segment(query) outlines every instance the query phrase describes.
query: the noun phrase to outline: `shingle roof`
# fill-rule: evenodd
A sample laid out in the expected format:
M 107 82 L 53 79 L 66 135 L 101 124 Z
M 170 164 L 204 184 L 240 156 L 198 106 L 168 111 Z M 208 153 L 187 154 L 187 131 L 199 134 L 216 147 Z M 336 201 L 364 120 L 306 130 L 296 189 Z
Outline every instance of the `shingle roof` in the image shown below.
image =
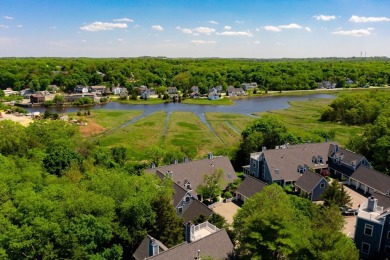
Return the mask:
M 187 179 L 190 183 L 193 191 L 193 193 L 196 197 L 196 189 L 201 183 L 203 185 L 204 175 L 209 175 L 218 169 L 224 169 L 224 184 L 225 186 L 229 183 L 233 182 L 237 177 L 232 165 L 230 161 L 227 157 L 215 157 L 211 159 L 206 159 L 191 161 L 175 164 L 153 168 L 146 169 L 146 173 L 158 173 L 165 174 L 169 171 L 172 171 L 172 180 L 179 185 L 182 186 Z
M 374 192 L 372 195 L 373 196 L 378 199 L 378 206 L 380 206 L 384 208 L 385 209 L 386 209 L 390 208 L 390 197 L 379 193 Z
M 336 156 L 341 157 L 341 161 L 347 164 L 351 165 L 351 162 L 354 162 L 355 165 L 361 160 L 364 158 L 363 156 L 352 151 L 342 148 L 339 146 L 335 144 L 331 144 L 329 147 L 328 154 L 329 157 L 333 157 L 336 153 Z M 334 150 L 335 146 L 337 146 L 337 150 L 335 154 Z
M 375 170 L 367 167 L 363 165 L 362 165 L 349 177 L 360 182 L 384 194 L 387 194 L 390 189 L 390 176 L 386 175 Z
M 179 214 L 179 216 L 183 218 L 185 224 L 186 223 L 189 221 L 194 221 L 194 219 L 198 217 L 202 214 L 207 217 L 212 216 L 210 215 L 214 212 L 210 209 L 204 204 L 198 200 L 197 199 L 193 199 L 190 203 L 190 205 L 185 210 L 181 216 Z
M 200 250 L 200 256 L 206 257 L 210 257 L 213 259 L 227 259 L 232 253 L 234 249 L 233 245 L 224 228 L 214 233 L 191 243 L 186 243 L 186 242 L 171 248 L 170 249 L 152 257 L 148 258 L 149 259 L 157 260 L 161 259 L 166 260 L 186 260 L 195 259 L 198 254 L 198 250 Z
M 260 192 L 263 188 L 267 186 L 267 183 L 261 181 L 253 177 L 248 175 L 237 189 L 237 193 L 239 193 L 248 198 L 252 197 L 255 193 Z
M 270 173 L 274 182 L 282 179 L 286 181 L 295 181 L 299 179 L 300 175 L 298 171 L 298 165 L 304 166 L 305 164 L 310 167 L 315 169 L 318 168 L 327 168 L 326 161 L 330 144 L 337 144 L 335 143 L 324 142 L 322 143 L 310 143 L 295 145 L 289 145 L 288 148 L 267 150 L 263 151 Z M 323 164 L 316 164 L 312 162 L 312 156 L 322 156 L 323 160 Z
M 137 260 L 141 260 L 145 259 L 149 257 L 149 241 L 154 238 L 149 235 L 146 235 L 144 239 L 143 239 L 141 243 L 136 250 L 133 255 Z M 159 245 L 159 251 L 162 252 L 168 250 L 168 248 L 162 243 L 159 240 L 155 239 L 155 240 Z
M 174 186 L 173 203 L 174 207 L 176 207 L 181 201 L 184 198 L 188 191 L 184 189 L 184 188 L 180 186 L 175 183 L 174 182 L 173 188 Z
M 312 192 L 312 191 L 318 184 L 322 179 L 324 179 L 322 175 L 313 172 L 309 170 L 309 171 L 304 172 L 300 178 L 295 182 L 295 186 L 299 187 L 300 188 L 304 191 L 308 193 Z

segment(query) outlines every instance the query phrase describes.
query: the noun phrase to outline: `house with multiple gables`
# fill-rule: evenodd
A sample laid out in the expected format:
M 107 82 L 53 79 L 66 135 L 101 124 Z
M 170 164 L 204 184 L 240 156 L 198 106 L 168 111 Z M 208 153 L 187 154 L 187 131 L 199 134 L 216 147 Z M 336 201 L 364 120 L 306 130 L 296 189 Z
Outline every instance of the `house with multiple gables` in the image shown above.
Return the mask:
M 329 184 L 325 178 L 321 175 L 315 172 L 310 171 L 306 171 L 294 184 L 295 187 L 298 193 L 302 196 L 306 196 L 312 201 L 317 201 L 321 200 L 321 195 L 329 185 Z
M 268 184 L 253 177 L 249 175 L 247 175 L 236 191 L 236 195 L 235 200 L 244 202 L 249 198 L 250 198 L 257 193 L 262 191 L 264 187 L 266 187 Z
M 74 89 L 74 93 L 82 93 L 84 94 L 89 92 L 89 90 L 87 86 L 79 85 L 77 85 Z
M 368 198 L 367 202 L 360 206 L 355 227 L 354 241 L 363 258 L 372 259 L 388 259 L 390 256 L 390 197 L 375 193 Z
M 321 143 L 309 143 L 294 145 L 287 144 L 275 147 L 276 149 L 267 150 L 264 146 L 261 152 L 251 153 L 250 156 L 250 165 L 243 166 L 243 171 L 245 175 L 249 175 L 259 179 L 269 184 L 276 183 L 282 186 L 294 184 L 305 172 L 311 170 L 317 173 L 321 173 L 327 170 L 328 166 L 326 160 L 330 142 L 325 142 Z
M 113 89 L 112 87 L 112 92 L 114 95 L 118 95 L 125 94 L 126 92 L 126 95 L 128 91 L 127 90 L 125 87 L 114 87 Z
M 233 86 L 229 86 L 227 90 L 226 94 L 231 97 L 238 96 L 240 96 L 245 95 L 245 91 L 240 87 L 241 88 L 234 88 Z
M 176 94 L 178 91 L 176 87 L 168 87 L 167 90 L 168 94 Z
M 225 229 L 219 229 L 207 221 L 196 226 L 189 222 L 185 226 L 185 242 L 170 248 L 168 248 L 156 239 L 148 235 L 145 237 L 132 256 L 138 260 L 150 259 L 157 260 L 167 260 L 165 259 L 173 260 L 196 259 L 200 260 L 203 259 L 230 259 L 234 254 L 234 247 Z
M 241 88 L 246 91 L 251 90 L 257 87 L 257 83 L 256 82 L 252 82 L 250 83 L 243 83 L 241 84 Z
M 183 162 L 179 163 L 176 160 L 174 164 L 164 166 L 146 169 L 146 173 L 150 173 L 165 176 L 173 180 L 173 182 L 187 190 L 192 191 L 193 196 L 197 196 L 196 188 L 201 184 L 203 184 L 205 175 L 211 175 L 215 171 L 219 169 L 223 169 L 223 181 L 226 189 L 228 184 L 233 182 L 238 178 L 231 163 L 228 157 L 220 156 L 214 156 L 209 153 L 208 158 L 199 160 L 191 161 L 185 159 Z
M 365 165 L 363 166 L 371 167 L 369 163 L 365 157 L 361 155 L 346 149 L 342 148 L 336 144 L 331 144 L 329 147 L 327 158 L 328 156 L 328 167 L 331 174 L 333 174 L 341 179 L 347 179 L 357 170 L 360 165 Z
M 383 195 L 390 196 L 390 176 L 384 174 L 375 170 L 364 165 L 361 165 L 350 177 L 347 184 L 355 186 L 356 189 L 360 189 L 364 194 L 368 193 L 372 194 L 379 193 Z
M 101 94 L 106 93 L 107 89 L 107 87 L 102 85 L 98 85 L 100 86 L 91 86 L 90 91 L 92 93 L 96 93 L 98 95 L 103 95 Z

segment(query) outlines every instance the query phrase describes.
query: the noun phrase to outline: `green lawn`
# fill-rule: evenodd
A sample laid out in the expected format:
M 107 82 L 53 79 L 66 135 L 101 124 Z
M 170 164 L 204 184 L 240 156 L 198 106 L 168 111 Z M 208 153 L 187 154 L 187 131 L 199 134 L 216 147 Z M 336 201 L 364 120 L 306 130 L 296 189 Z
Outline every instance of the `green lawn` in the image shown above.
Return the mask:
M 240 114 L 228 113 L 209 112 L 205 114 L 207 120 L 210 124 L 219 137 L 223 140 L 226 145 L 232 146 L 239 144 L 241 131 L 245 128 L 247 124 L 257 119 L 256 118 Z
M 234 102 L 229 98 L 225 98 L 227 97 L 216 100 L 209 100 L 206 98 L 195 98 L 197 99 L 188 98 L 182 101 L 182 103 L 186 104 L 190 104 L 207 105 L 234 105 Z
M 173 150 L 182 152 L 193 158 L 198 157 L 199 158 L 205 156 L 208 152 L 212 152 L 223 146 L 223 144 L 206 125 L 202 122 L 198 116 L 191 112 L 174 112 L 171 114 L 164 145 L 167 150 Z
M 322 131 L 336 131 L 335 140 L 344 145 L 347 143 L 351 136 L 359 135 L 363 133 L 363 128 L 359 126 L 349 126 L 336 123 L 319 121 L 322 109 L 331 103 L 333 99 L 314 99 L 316 100 L 304 101 L 298 101 L 290 102 L 291 107 L 284 110 L 278 110 L 261 113 L 255 113 L 255 115 L 270 114 L 279 118 L 290 130 L 298 132 L 308 140 L 312 138 L 315 132 Z
M 107 110 L 104 109 L 100 110 L 95 110 L 91 111 L 91 116 L 87 117 L 93 120 L 98 124 L 104 127 L 104 128 L 111 129 L 119 126 L 129 121 L 135 117 L 140 115 L 144 112 L 137 110 Z
M 127 104 L 141 105 L 148 104 L 152 105 L 157 104 L 161 104 L 172 101 L 170 100 L 164 100 L 160 98 L 150 98 L 146 100 L 141 99 L 133 100 L 117 100 L 115 101 L 120 103 Z
M 163 130 L 166 118 L 166 112 L 156 112 L 141 119 L 133 124 L 121 129 L 119 129 L 111 134 L 100 138 L 100 142 L 101 146 L 106 147 L 111 147 L 120 145 L 126 147 L 128 152 L 128 159 L 135 161 L 141 161 L 145 159 L 145 150 L 152 146 L 156 146 L 160 145 L 163 138 Z

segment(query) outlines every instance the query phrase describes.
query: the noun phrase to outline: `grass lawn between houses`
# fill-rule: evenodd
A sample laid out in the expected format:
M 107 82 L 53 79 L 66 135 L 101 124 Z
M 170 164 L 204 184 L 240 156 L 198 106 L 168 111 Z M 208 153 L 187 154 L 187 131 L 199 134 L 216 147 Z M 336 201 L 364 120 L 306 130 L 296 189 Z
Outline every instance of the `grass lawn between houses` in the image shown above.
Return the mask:
M 205 105 L 234 105 L 234 101 L 230 98 L 224 97 L 217 100 L 210 100 L 206 98 L 194 98 L 196 99 L 191 98 L 187 98 L 180 103 L 186 104 L 190 104 Z

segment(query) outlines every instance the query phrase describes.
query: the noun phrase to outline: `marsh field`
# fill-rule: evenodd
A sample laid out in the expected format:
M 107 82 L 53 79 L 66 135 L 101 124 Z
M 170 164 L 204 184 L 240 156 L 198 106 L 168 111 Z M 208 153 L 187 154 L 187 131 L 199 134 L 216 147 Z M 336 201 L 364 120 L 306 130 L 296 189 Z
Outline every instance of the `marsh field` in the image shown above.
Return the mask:
M 247 125 L 266 114 L 271 114 L 280 120 L 291 132 L 300 132 L 310 142 L 320 132 L 334 131 L 334 139 L 342 145 L 346 144 L 351 136 L 363 134 L 363 128 L 358 126 L 350 126 L 334 123 L 320 121 L 320 116 L 323 109 L 332 102 L 332 99 L 315 99 L 306 101 L 293 101 L 289 102 L 290 107 L 286 109 L 254 113 L 250 115 L 216 112 L 205 112 L 203 118 L 191 112 L 174 112 L 158 111 L 142 117 L 134 122 L 131 121 L 142 115 L 143 111 L 139 110 L 93 110 L 90 116 L 82 117 L 88 124 L 80 128 L 85 137 L 97 139 L 101 146 L 109 148 L 120 145 L 127 148 L 128 158 L 133 161 L 146 161 L 146 153 L 151 149 L 161 149 L 167 152 L 186 155 L 192 158 L 200 158 L 206 156 L 209 152 L 228 155 L 236 148 L 240 141 L 241 133 Z

